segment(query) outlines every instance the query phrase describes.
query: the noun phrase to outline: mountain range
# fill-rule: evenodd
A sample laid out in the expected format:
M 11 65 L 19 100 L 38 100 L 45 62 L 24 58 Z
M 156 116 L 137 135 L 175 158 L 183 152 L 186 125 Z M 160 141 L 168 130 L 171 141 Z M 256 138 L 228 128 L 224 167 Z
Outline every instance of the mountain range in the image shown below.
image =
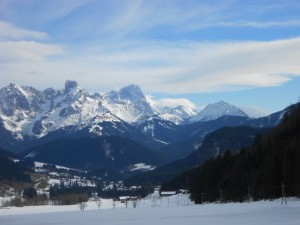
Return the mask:
M 250 117 L 240 109 L 223 101 L 211 104 L 198 113 L 194 104 L 184 99 L 165 99 L 155 100 L 149 96 L 145 96 L 140 87 L 136 85 L 129 85 L 117 91 L 112 91 L 105 93 L 90 93 L 77 85 L 77 81 L 66 81 L 64 89 L 60 90 L 49 88 L 43 91 L 30 87 L 13 84 L 0 89 L 0 147 L 15 153 L 23 152 L 22 156 L 32 159 L 90 170 L 94 170 L 106 168 L 122 171 L 130 170 L 131 167 L 140 163 L 153 168 L 187 157 L 194 152 L 201 146 L 204 139 L 210 133 L 223 127 L 249 126 L 258 128 L 273 127 L 277 125 L 288 108 L 265 117 L 255 119 Z M 108 157 L 105 143 L 109 143 L 110 149 L 114 156 Z
M 55 132 L 68 133 L 80 132 L 85 129 L 90 136 L 115 135 L 128 137 L 127 134 L 134 133 L 132 126 L 138 126 L 147 120 L 151 117 L 156 118 L 176 124 L 196 114 L 195 110 L 179 104 L 176 108 L 165 106 L 161 108 L 157 106 L 150 105 L 140 88 L 134 84 L 123 88 L 118 91 L 113 91 L 103 94 L 96 93 L 92 94 L 79 87 L 75 81 L 66 81 L 64 90 L 56 90 L 49 88 L 43 91 L 40 91 L 32 87 L 20 86 L 12 83 L 8 86 L 0 89 L 0 131 L 3 137 L 0 144 L 4 148 L 13 150 L 18 148 L 19 143 L 40 139 Z M 151 126 L 146 125 L 140 133 L 146 133 L 151 130 Z M 167 114 L 169 114 L 169 120 L 165 120 Z

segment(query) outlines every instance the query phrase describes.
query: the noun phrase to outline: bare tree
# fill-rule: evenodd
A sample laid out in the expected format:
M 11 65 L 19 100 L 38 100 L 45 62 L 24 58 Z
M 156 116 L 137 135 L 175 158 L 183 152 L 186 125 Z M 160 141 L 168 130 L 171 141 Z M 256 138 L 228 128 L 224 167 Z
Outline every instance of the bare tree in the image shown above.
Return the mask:
M 98 196 L 94 199 L 96 200 L 96 204 L 99 210 L 100 210 L 101 206 L 102 206 L 102 202 L 100 198 Z
M 156 207 L 157 205 L 157 198 L 156 197 L 152 197 L 152 207 Z
M 113 204 L 112 202 L 113 206 L 114 210 L 116 207 L 117 202 L 115 201 L 117 200 L 113 199 Z
M 180 200 L 178 196 L 177 195 L 176 202 L 177 206 L 181 205 L 180 204 Z
M 81 211 L 84 211 L 87 206 L 87 202 L 85 202 L 81 196 L 79 196 L 78 201 L 78 205 Z
M 81 211 L 84 211 L 87 206 L 87 203 L 82 201 L 83 202 L 79 202 L 78 205 Z
M 133 199 L 132 204 L 134 208 L 136 208 L 138 204 L 138 200 L 137 199 Z

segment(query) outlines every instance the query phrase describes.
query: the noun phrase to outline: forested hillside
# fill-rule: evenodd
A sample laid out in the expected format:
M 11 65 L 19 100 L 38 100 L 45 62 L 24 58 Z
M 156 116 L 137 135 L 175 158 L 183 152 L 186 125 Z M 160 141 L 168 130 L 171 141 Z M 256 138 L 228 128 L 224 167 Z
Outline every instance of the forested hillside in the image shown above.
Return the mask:
M 125 180 L 125 184 L 128 186 L 137 185 L 141 185 L 151 183 L 156 184 L 160 184 L 169 180 L 181 173 L 196 166 L 200 166 L 206 161 L 219 155 L 223 155 L 227 151 L 240 151 L 241 148 L 249 146 L 253 143 L 255 139 L 262 135 L 271 130 L 270 128 L 260 128 L 246 127 L 242 126 L 240 127 L 224 127 L 217 130 L 207 135 L 201 144 L 199 148 L 187 157 L 183 159 L 175 161 L 149 172 L 133 176 Z
M 184 173 L 168 182 L 163 185 L 163 190 L 167 190 L 179 188 L 188 188 L 191 193 L 192 199 L 197 203 L 204 201 L 241 201 L 249 199 L 271 199 L 280 197 L 284 191 L 287 196 L 300 196 L 300 106 L 298 103 L 292 110 L 274 130 L 258 140 L 250 147 L 246 148 L 239 152 L 232 153 L 228 152 L 223 155 L 209 161 L 202 166 Z
M 63 138 L 38 146 L 32 148 L 22 153 L 22 156 L 30 160 L 65 166 L 73 168 L 77 168 L 91 171 L 101 169 L 111 169 L 119 171 L 124 170 L 125 171 L 132 169 L 131 167 L 138 163 L 143 163 L 155 166 L 162 164 L 164 161 L 163 157 L 158 153 L 147 148 L 129 139 L 116 136 L 104 137 L 87 138 L 67 139 Z
M 4 180 L 5 181 L 9 181 L 30 182 L 31 180 L 30 176 L 24 172 L 24 169 L 20 163 L 16 163 L 9 158 L 14 156 L 12 153 L 5 151 L 0 148 L 0 181 Z

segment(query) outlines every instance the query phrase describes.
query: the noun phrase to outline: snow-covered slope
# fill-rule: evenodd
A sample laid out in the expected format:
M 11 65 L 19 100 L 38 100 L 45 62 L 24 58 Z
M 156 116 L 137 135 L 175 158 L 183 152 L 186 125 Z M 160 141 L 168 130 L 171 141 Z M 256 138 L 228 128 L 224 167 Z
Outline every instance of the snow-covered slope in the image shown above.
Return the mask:
M 196 115 L 189 120 L 191 122 L 204 121 L 208 121 L 217 119 L 223 116 L 236 116 L 249 117 L 244 112 L 235 106 L 229 104 L 223 101 L 218 102 L 213 104 L 210 104 L 207 106 L 201 111 Z

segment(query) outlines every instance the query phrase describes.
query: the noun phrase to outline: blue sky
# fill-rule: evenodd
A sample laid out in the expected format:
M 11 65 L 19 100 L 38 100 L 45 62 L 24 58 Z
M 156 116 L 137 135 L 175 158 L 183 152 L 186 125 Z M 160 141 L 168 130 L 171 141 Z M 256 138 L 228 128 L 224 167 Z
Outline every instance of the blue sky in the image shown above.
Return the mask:
M 243 107 L 250 107 L 254 110 L 267 113 L 277 111 L 300 99 L 300 0 L 252 0 L 246 1 L 224 0 L 205 1 L 193 0 L 154 0 L 150 1 L 134 0 L 22 0 L 0 0 L 0 87 L 13 83 L 33 86 L 40 89 L 49 87 L 62 88 L 65 80 L 70 79 L 75 80 L 84 88 L 91 91 L 106 91 L 119 88 L 134 83 L 140 85 L 144 92 L 156 98 L 187 98 L 201 107 L 207 104 L 221 100 Z

